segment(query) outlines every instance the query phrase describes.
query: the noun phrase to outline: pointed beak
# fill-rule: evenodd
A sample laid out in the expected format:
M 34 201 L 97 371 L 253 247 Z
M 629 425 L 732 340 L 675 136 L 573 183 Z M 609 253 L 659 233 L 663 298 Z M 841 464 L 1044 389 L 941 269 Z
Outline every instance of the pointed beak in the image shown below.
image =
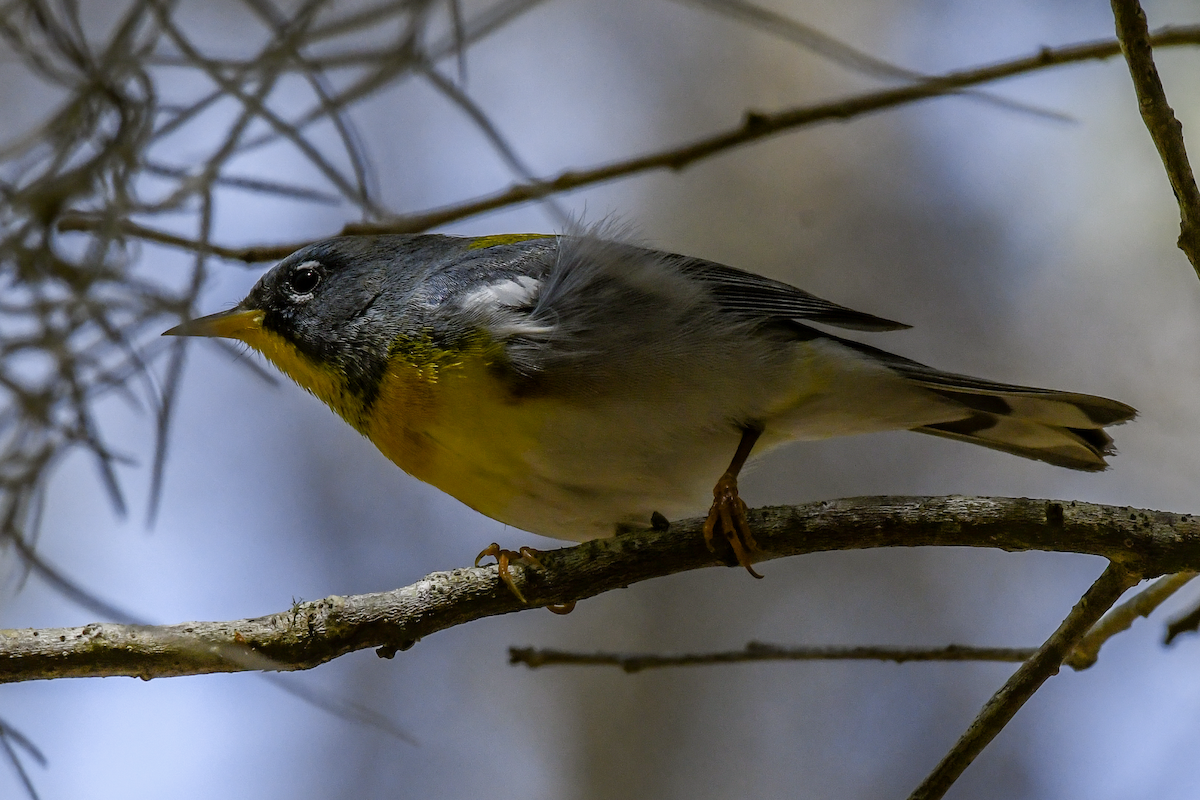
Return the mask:
M 247 335 L 261 331 L 261 325 L 264 313 L 260 310 L 235 308 L 228 311 L 213 314 L 189 321 L 164 332 L 163 336 L 195 336 L 228 338 L 244 340 Z

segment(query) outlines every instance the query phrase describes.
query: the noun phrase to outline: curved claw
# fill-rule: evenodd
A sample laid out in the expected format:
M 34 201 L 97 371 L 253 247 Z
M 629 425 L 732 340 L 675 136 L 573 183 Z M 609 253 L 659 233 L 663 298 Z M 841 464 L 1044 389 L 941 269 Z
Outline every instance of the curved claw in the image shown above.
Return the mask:
M 474 561 L 474 566 L 479 567 L 482 560 L 487 557 L 492 557 L 498 560 L 501 553 L 501 549 L 497 543 L 492 543 L 478 554 Z
M 498 543 L 493 543 L 479 553 L 475 560 L 475 566 L 478 567 L 481 560 L 489 556 L 495 558 L 499 578 L 523 604 L 529 604 L 516 584 L 509 569 L 510 563 L 525 558 L 525 551 L 530 548 L 522 548 L 520 552 L 500 548 Z
M 546 569 L 538 557 L 542 552 L 527 546 L 523 546 L 518 549 L 517 558 L 543 570 Z
M 480 566 L 480 561 L 487 557 L 495 558 L 499 577 L 518 600 L 525 605 L 529 604 L 517 586 L 509 569 L 510 564 L 517 562 L 543 570 L 546 570 L 539 557 L 540 551 L 524 545 L 517 551 L 503 549 L 496 543 L 492 543 L 475 558 L 475 567 Z M 563 615 L 570 613 L 575 607 L 575 600 L 567 603 L 546 605 L 545 608 L 553 613 Z
M 736 475 L 726 471 L 718 481 L 714 488 L 714 501 L 703 527 L 703 531 L 706 545 L 710 551 L 715 553 L 714 537 L 718 530 L 731 547 L 738 564 L 746 569 L 755 579 L 764 577 L 753 569 L 751 555 L 757 548 L 746 517 L 747 507 L 738 494 Z

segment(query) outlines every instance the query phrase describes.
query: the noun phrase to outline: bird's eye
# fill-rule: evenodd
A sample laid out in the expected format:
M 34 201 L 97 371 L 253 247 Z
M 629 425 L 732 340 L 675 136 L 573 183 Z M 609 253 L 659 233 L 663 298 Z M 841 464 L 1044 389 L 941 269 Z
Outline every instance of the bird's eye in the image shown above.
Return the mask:
M 286 280 L 288 290 L 297 295 L 307 295 L 314 291 L 320 282 L 321 276 L 317 269 L 310 265 L 305 264 L 298 267 L 291 272 Z

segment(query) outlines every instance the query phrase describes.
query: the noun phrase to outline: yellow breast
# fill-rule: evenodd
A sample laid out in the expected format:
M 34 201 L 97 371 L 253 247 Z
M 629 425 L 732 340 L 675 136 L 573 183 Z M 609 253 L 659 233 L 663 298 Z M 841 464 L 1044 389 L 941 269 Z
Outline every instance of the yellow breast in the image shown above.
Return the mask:
M 261 316 L 237 331 L 237 337 L 267 357 L 276 367 L 329 406 L 376 445 L 382 453 L 408 473 L 448 493 L 484 514 L 505 521 L 512 498 L 523 491 L 529 477 L 529 456 L 544 425 L 544 405 L 539 399 L 515 399 L 493 368 L 502 355 L 498 345 L 482 336 L 453 351 L 438 347 L 426 339 L 401 338 L 392 344 L 388 366 L 370 402 L 349 389 L 347 378 L 332 365 L 315 363 L 285 338 L 261 327 Z
M 453 353 L 418 342 L 401 341 L 396 344 L 363 431 L 384 455 L 410 474 L 446 492 L 486 515 L 503 520 L 513 497 L 520 492 L 530 470 L 529 454 L 535 451 L 545 418 L 543 405 L 538 399 L 515 399 L 495 371 L 495 360 L 501 356 L 496 345 L 481 340 Z
M 262 354 L 282 372 L 302 387 L 323 401 L 353 426 L 362 431 L 364 422 L 364 402 L 348 389 L 346 377 L 331 366 L 317 363 L 304 354 L 288 339 L 262 326 L 263 311 L 246 315 L 237 328 L 222 331 L 221 335 L 236 338 Z

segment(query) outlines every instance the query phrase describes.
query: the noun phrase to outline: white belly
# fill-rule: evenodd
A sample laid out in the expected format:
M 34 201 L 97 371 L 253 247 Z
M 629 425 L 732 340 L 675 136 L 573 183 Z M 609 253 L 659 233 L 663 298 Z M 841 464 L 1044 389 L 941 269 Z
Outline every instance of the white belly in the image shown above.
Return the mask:
M 758 456 L 789 440 L 811 440 L 876 431 L 906 429 L 961 417 L 963 408 L 908 383 L 889 370 L 832 341 L 818 340 L 794 344 L 795 361 L 785 375 L 740 375 L 707 392 L 642 399 L 605 398 L 592 404 L 560 408 L 546 421 L 535 451 L 523 455 L 530 469 L 512 495 L 503 520 L 519 528 L 558 538 L 581 540 L 613 535 L 620 524 L 648 527 L 653 511 L 673 520 L 705 512 L 712 500 L 712 488 L 729 464 L 741 438 L 739 423 L 760 421 L 766 428 L 753 453 Z

